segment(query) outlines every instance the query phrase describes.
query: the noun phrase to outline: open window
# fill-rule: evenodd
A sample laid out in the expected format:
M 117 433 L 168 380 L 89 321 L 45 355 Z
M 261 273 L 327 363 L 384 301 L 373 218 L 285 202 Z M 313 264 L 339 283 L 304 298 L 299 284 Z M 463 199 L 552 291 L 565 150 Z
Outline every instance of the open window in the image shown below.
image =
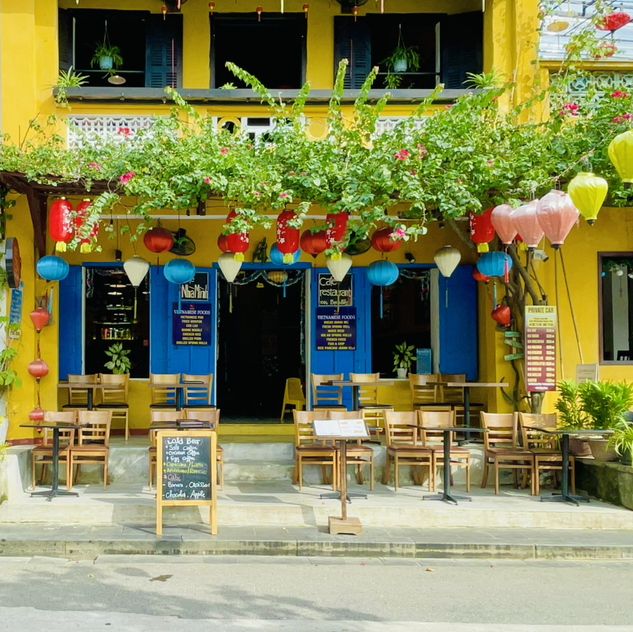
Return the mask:
M 153 88 L 178 87 L 182 84 L 182 15 L 177 14 L 157 15 L 145 11 L 103 10 L 59 10 L 59 47 L 60 69 L 67 70 L 72 66 L 75 71 L 89 77 L 86 86 L 99 86 L 124 85 L 128 87 L 149 87 Z M 122 61 L 111 70 L 101 69 L 93 60 L 97 47 L 104 42 L 118 47 Z
M 481 11 L 449 15 L 432 13 L 402 14 L 371 14 L 358 18 L 343 16 L 335 16 L 335 72 L 341 59 L 346 58 L 350 61 L 344 87 L 351 89 L 359 89 L 373 66 L 381 67 L 375 88 L 422 89 L 433 89 L 440 83 L 444 83 L 446 88 L 463 88 L 468 73 L 480 73 L 483 67 L 483 19 Z M 387 61 L 392 55 L 400 42 L 405 46 L 413 49 L 417 57 L 418 65 L 414 68 L 409 65 L 406 69 L 393 69 Z M 389 82 L 389 75 L 395 76 L 397 86 Z
M 254 75 L 268 88 L 279 89 L 297 89 L 304 83 L 305 71 L 306 20 L 304 14 L 279 14 L 263 13 L 259 18 L 255 15 L 235 14 L 210 15 L 212 39 L 211 61 L 212 77 L 212 87 L 217 88 L 229 83 L 241 88 L 246 87 L 224 66 L 228 60 Z
M 610 253 L 599 255 L 600 283 L 600 290 L 601 362 L 633 362 L 633 253 Z

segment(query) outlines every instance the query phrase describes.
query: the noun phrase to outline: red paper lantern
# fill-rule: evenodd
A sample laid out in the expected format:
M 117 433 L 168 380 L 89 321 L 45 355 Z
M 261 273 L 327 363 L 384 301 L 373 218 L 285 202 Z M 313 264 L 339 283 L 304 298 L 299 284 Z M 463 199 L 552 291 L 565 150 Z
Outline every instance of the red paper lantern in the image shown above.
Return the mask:
M 29 374 L 36 378 L 38 380 L 44 377 L 48 374 L 49 370 L 47 363 L 40 359 L 36 359 L 29 364 L 27 368 Z
M 488 243 L 494 239 L 495 235 L 495 230 L 491 218 L 493 209 L 489 209 L 480 215 L 470 214 L 470 223 L 471 239 L 477 246 L 477 252 L 484 253 L 489 251 Z
M 54 201 L 50 206 L 48 223 L 49 231 L 51 238 L 55 243 L 55 250 L 64 252 L 67 248 L 67 244 L 71 242 L 74 236 L 72 217 L 73 208 L 69 201 L 62 197 Z
M 174 238 L 172 233 L 166 229 L 159 226 L 156 226 L 149 230 L 144 234 L 143 241 L 146 248 L 152 252 L 157 254 L 171 250 L 174 244 Z
M 49 323 L 50 319 L 50 315 L 48 311 L 43 307 L 39 307 L 32 311 L 29 315 L 37 332 L 40 333 L 43 328 Z
M 385 253 L 394 251 L 398 249 L 402 246 L 403 242 L 402 240 L 394 240 L 391 236 L 393 232 L 392 228 L 386 227 L 375 231 L 371 238 L 372 247 L 378 251 Z
M 39 423 L 43 421 L 45 416 L 45 411 L 39 407 L 36 407 L 28 414 L 29 420 L 35 423 Z
M 632 19 L 630 15 L 624 12 L 614 12 L 604 17 L 601 21 L 596 24 L 596 28 L 601 30 L 613 32 L 627 25 Z
M 77 207 L 75 223 L 75 233 L 79 232 L 79 229 L 84 225 L 89 214 L 88 210 L 92 203 L 90 199 L 86 198 Z M 89 235 L 82 238 L 80 244 L 80 252 L 85 253 L 92 251 L 92 245 L 97 239 L 99 232 L 99 224 L 97 221 L 93 226 Z
M 487 283 L 490 281 L 490 277 L 487 276 L 475 268 L 472 274 L 473 279 L 478 282 Z
M 219 235 L 217 240 L 217 244 L 219 248 L 223 253 L 227 253 L 230 252 L 227 240 L 227 236 L 222 234 L 220 235 Z
M 510 307 L 506 304 L 498 305 L 493 311 L 492 309 L 491 316 L 496 322 L 503 327 L 506 327 L 510 325 L 512 320 L 512 316 Z
M 280 213 L 277 219 L 277 226 L 276 230 L 277 244 L 279 250 L 283 255 L 283 259 L 284 263 L 290 264 L 294 262 L 294 254 L 299 250 L 300 238 L 300 230 L 291 226 L 290 223 L 297 218 L 295 211 L 290 210 L 285 210 Z
M 226 238 L 218 241 L 218 246 L 225 252 L 234 254 L 235 259 L 243 261 L 244 257 L 243 253 L 248 250 L 250 242 L 249 234 L 245 232 L 243 233 L 233 233 L 222 235 L 220 236 Z M 233 210 L 228 213 L 226 223 L 230 225 L 231 223 L 238 215 L 237 210 Z
M 343 213 L 328 213 L 326 216 L 326 220 L 328 227 L 326 231 L 327 247 L 330 248 L 335 244 L 343 241 L 345 237 L 349 220 L 349 213 L 341 212 Z
M 315 257 L 326 250 L 328 246 L 327 241 L 326 231 L 324 230 L 316 232 L 312 232 L 309 230 L 305 230 L 301 236 L 300 241 L 300 248 L 305 252 L 309 254 L 313 257 Z

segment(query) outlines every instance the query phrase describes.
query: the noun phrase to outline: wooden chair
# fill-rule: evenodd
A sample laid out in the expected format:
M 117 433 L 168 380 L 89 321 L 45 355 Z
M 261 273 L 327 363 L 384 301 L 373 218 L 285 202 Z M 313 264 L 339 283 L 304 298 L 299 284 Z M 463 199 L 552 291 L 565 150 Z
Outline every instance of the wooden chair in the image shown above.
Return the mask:
M 68 487 L 72 488 L 73 482 L 77 477 L 80 465 L 95 464 L 103 466 L 104 489 L 108 483 L 108 473 L 109 445 L 112 414 L 110 410 L 100 410 L 86 411 L 80 410 L 78 414 L 78 421 L 81 426 L 78 435 L 78 444 L 70 448 L 69 466 L 70 480 Z
M 320 465 L 325 473 L 327 467 L 332 467 L 332 488 L 337 489 L 338 478 L 337 471 L 337 450 L 332 444 L 317 440 L 314 433 L 313 421 L 324 414 L 320 411 L 305 411 L 293 410 L 293 417 L 295 429 L 295 470 L 294 479 L 298 484 L 301 491 L 303 483 L 303 465 Z
M 31 453 L 32 465 L 32 481 L 34 485 L 43 480 L 46 468 L 54 462 L 52 457 L 53 451 L 52 443 L 53 439 L 53 430 L 48 428 L 43 428 L 43 439 L 42 444 L 34 448 Z M 59 464 L 65 463 L 66 479 L 65 477 L 67 487 L 70 481 L 69 462 L 69 451 L 75 440 L 75 428 L 68 428 L 64 429 L 59 429 Z M 63 423 L 76 423 L 77 419 L 77 411 L 73 410 L 60 412 L 52 411 L 46 411 L 44 415 L 44 422 Z M 41 465 L 40 478 L 36 478 L 36 465 Z
M 181 381 L 185 384 L 184 391 L 184 407 L 189 408 L 195 408 L 197 407 L 208 408 L 212 407 L 213 374 L 196 375 L 188 374 L 182 374 Z M 188 382 L 198 382 L 195 384 L 191 384 L 187 385 Z
M 321 374 L 311 374 L 312 386 L 312 408 L 345 408 L 343 404 L 343 387 L 339 385 L 334 385 L 324 384 L 324 382 L 343 380 L 343 374 L 331 374 L 327 375 Z
M 304 410 L 306 402 L 301 381 L 299 378 L 287 378 L 285 384 L 280 420 L 283 424 L 286 412 L 286 408 L 290 406 L 294 406 L 296 410 Z
M 369 477 L 370 490 L 374 490 L 374 452 L 371 447 L 362 445 L 362 441 L 358 441 L 348 442 L 346 449 L 346 470 L 349 465 L 356 466 L 356 477 L 359 484 L 363 484 L 362 471 L 363 466 L 369 466 Z M 363 415 L 358 411 L 352 411 L 330 410 L 327 414 L 328 419 L 359 419 Z M 338 454 L 338 460 L 342 456 Z
M 425 409 L 418 409 L 417 417 L 422 444 L 433 451 L 434 474 L 433 481 L 437 481 L 437 469 L 444 466 L 443 428 L 455 425 L 455 411 L 433 411 Z M 466 489 L 470 492 L 470 477 L 471 455 L 469 449 L 456 445 L 454 431 L 451 435 L 450 456 L 450 463 L 466 469 Z
M 534 456 L 530 451 L 519 446 L 518 439 L 518 420 L 517 413 L 490 413 L 482 412 L 481 417 L 482 428 L 489 430 L 484 435 L 484 448 L 483 471 L 481 487 L 485 488 L 487 484 L 488 473 L 490 465 L 494 466 L 495 480 L 495 494 L 499 495 L 499 469 L 512 469 L 515 474 L 515 484 L 518 484 L 518 472 L 526 470 L 533 471 Z
M 409 374 L 409 383 L 413 409 L 428 406 L 437 406 L 439 402 L 439 375 L 435 374 Z M 450 411 L 450 404 L 445 408 Z
M 195 419 L 207 422 L 214 423 L 216 426 L 216 431 L 219 431 L 220 417 L 220 409 L 213 408 L 211 409 L 185 409 L 185 419 Z M 223 466 L 224 462 L 222 445 L 216 444 L 216 457 L 217 477 L 219 488 L 224 488 L 224 475 Z
M 386 435 L 387 448 L 385 469 L 383 477 L 383 484 L 387 484 L 391 475 L 391 464 L 394 464 L 394 488 L 396 492 L 399 486 L 399 467 L 404 466 L 419 467 L 428 470 L 429 491 L 435 488 L 434 473 L 433 450 L 421 445 L 418 441 L 418 433 L 416 415 L 416 411 L 407 411 L 403 412 L 387 411 L 385 415 Z
M 88 394 L 86 388 L 73 388 L 72 386 L 68 388 L 68 403 L 61 406 L 65 410 L 87 410 L 88 406 Z M 77 375 L 73 374 L 68 374 L 68 384 L 81 383 L 96 384 L 98 381 L 98 374 Z
M 99 381 L 102 387 L 99 390 L 101 398 L 101 403 L 96 407 L 101 410 L 110 410 L 112 414 L 112 421 L 122 421 L 124 425 L 124 430 L 125 442 L 129 437 L 129 405 L 128 401 L 129 381 L 129 374 L 117 375 L 119 374 L 99 374 Z
M 557 419 L 555 413 L 547 414 L 539 414 L 519 413 L 519 424 L 522 440 L 522 446 L 530 451 L 534 457 L 534 462 L 532 472 L 532 495 L 540 495 L 540 472 L 549 470 L 562 472 L 562 455 L 559 445 L 558 436 L 541 432 L 532 428 L 557 429 Z M 575 495 L 575 456 L 569 455 L 569 467 L 571 487 L 571 493 Z
M 161 409 L 176 410 L 177 400 L 176 388 L 172 384 L 180 382 L 180 374 L 150 374 L 149 383 L 151 394 L 151 399 L 150 408 L 155 409 Z
M 149 470 L 148 480 L 150 489 L 152 488 L 155 476 L 157 459 L 156 436 L 157 430 L 151 427 L 152 424 L 161 423 L 173 423 L 175 428 L 176 420 L 183 418 L 183 412 L 174 410 L 150 410 L 150 427 L 148 433 L 150 444 L 148 452 Z
M 393 411 L 394 407 L 389 404 L 378 404 L 378 386 L 370 383 L 380 380 L 380 373 L 350 373 L 350 378 L 351 382 L 361 384 L 369 384 L 359 387 L 359 406 L 364 418 L 368 424 L 371 434 L 379 435 L 385 433 L 385 426 L 384 415 L 387 410 Z

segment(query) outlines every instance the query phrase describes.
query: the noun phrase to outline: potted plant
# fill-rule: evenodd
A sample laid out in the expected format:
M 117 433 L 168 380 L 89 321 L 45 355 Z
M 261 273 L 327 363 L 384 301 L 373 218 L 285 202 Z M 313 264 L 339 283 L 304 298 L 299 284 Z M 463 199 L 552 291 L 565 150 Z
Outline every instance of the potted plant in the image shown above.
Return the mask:
M 633 405 L 633 384 L 605 382 L 587 382 L 580 385 L 580 399 L 583 410 L 589 417 L 591 421 L 591 428 L 602 430 L 615 430 L 625 424 L 625 415 Z M 594 459 L 606 461 L 617 459 L 617 453 L 613 446 L 613 442 L 608 439 L 588 439 Z
M 555 407 L 558 413 L 558 426 L 563 429 L 588 429 L 590 426 L 590 420 L 586 413 L 583 411 L 580 399 L 580 386 L 572 381 L 563 381 L 558 384 L 559 397 L 555 404 Z M 570 437 L 570 452 L 576 456 L 583 457 L 591 456 L 591 450 L 588 442 L 578 438 Z
M 104 367 L 110 370 L 114 374 L 118 374 L 120 375 L 129 373 L 131 368 L 131 361 L 128 357 L 132 350 L 124 349 L 122 343 L 114 343 L 105 351 L 106 355 L 110 357 L 110 360 L 104 364 Z
M 382 63 L 386 66 L 387 72 L 385 79 L 386 86 L 391 89 L 395 89 L 399 87 L 402 81 L 402 73 L 418 71 L 420 67 L 420 56 L 416 47 L 411 47 L 406 45 L 402 37 L 402 32 L 401 25 L 399 25 L 398 38 L 396 47 L 392 52 Z
M 55 85 L 55 102 L 59 105 L 66 106 L 68 103 L 67 94 L 67 90 L 73 88 L 79 88 L 85 85 L 89 78 L 85 75 L 78 73 L 70 66 L 67 71 L 60 70 L 57 82 Z
M 102 43 L 98 44 L 93 55 L 91 62 L 91 67 L 97 67 L 102 70 L 112 72 L 123 64 L 120 48 L 112 45 L 105 39 Z
M 614 448 L 616 452 L 620 457 L 621 463 L 625 465 L 633 465 L 633 424 L 625 421 L 615 429 L 614 434 L 610 437 L 609 442 L 610 447 Z
M 405 341 L 395 346 L 393 354 L 394 364 L 394 370 L 396 371 L 398 378 L 406 378 L 412 364 L 416 360 L 415 351 L 415 347 L 412 345 L 408 345 Z

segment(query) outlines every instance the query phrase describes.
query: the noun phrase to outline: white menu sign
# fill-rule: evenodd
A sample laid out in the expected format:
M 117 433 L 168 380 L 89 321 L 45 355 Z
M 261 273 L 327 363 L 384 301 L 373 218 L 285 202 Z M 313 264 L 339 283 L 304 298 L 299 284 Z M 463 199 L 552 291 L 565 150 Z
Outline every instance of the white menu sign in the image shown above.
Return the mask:
M 360 439 L 369 438 L 369 436 L 364 420 L 360 417 L 359 419 L 325 420 L 314 420 L 314 427 L 315 435 L 319 438 L 350 439 Z

